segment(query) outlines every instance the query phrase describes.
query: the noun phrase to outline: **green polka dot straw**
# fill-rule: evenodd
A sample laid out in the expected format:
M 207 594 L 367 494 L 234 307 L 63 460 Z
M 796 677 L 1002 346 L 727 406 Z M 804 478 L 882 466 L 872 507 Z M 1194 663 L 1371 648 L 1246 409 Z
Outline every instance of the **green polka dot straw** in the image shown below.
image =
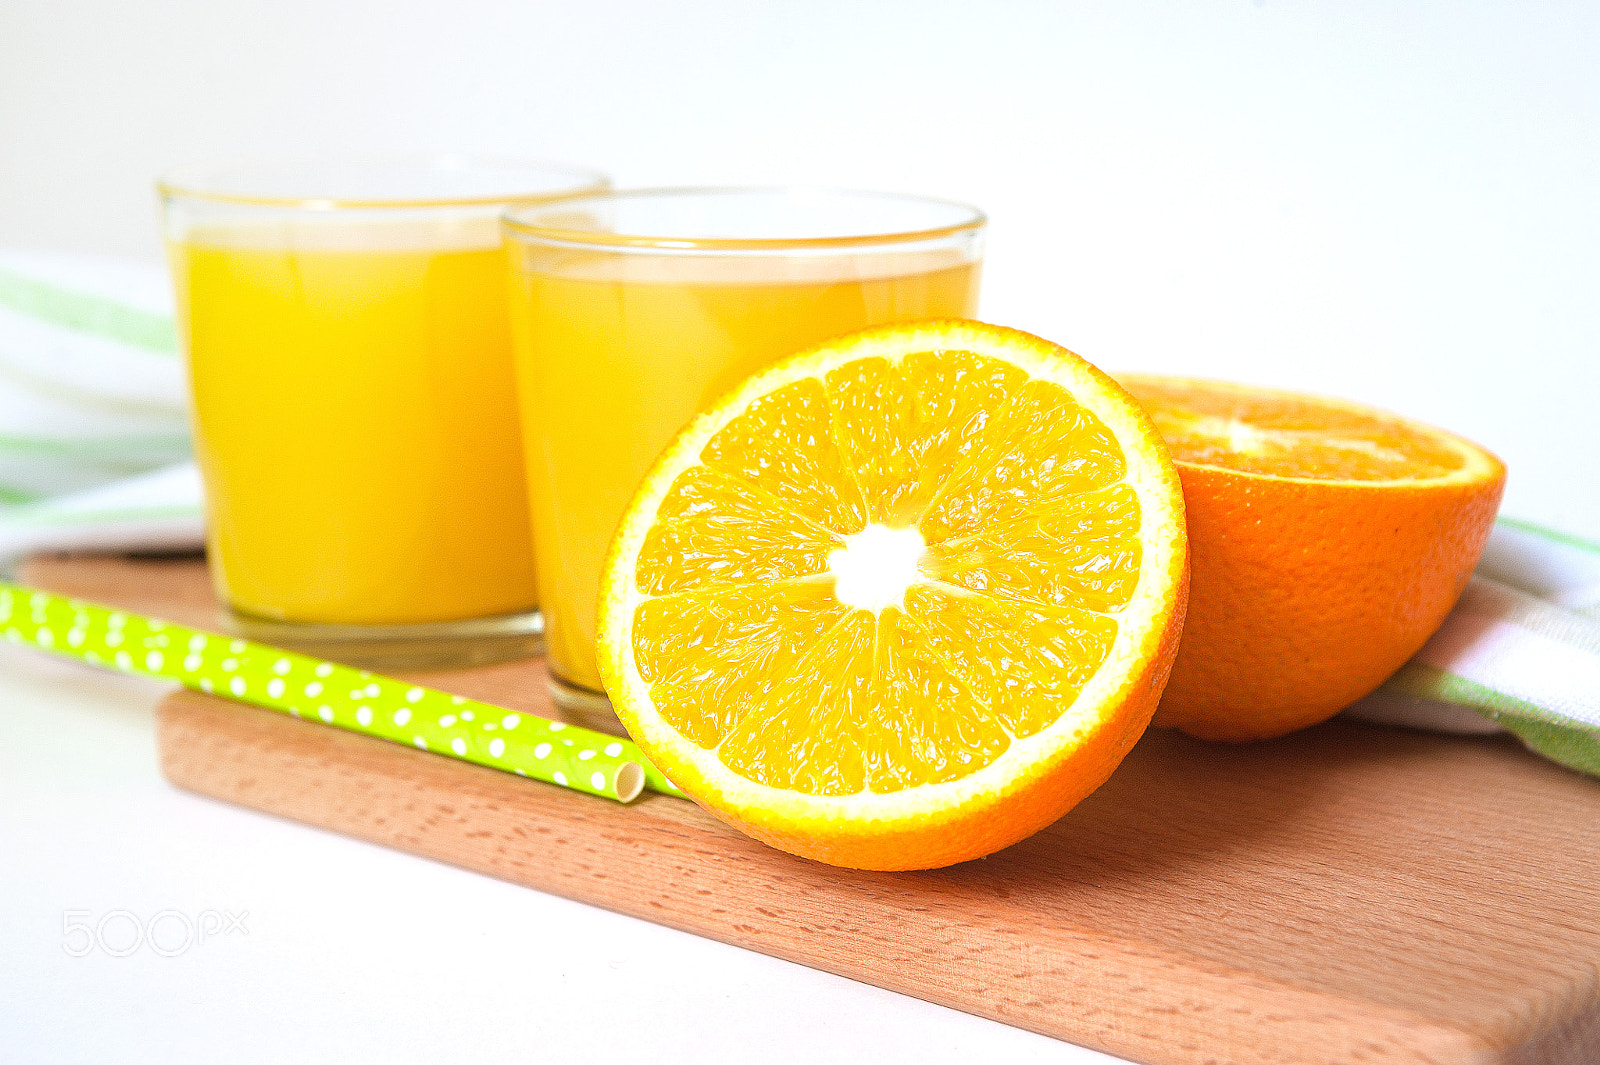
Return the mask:
M 13 644 L 26 644 L 108 668 L 175 681 L 190 688 L 623 802 L 632 801 L 644 787 L 667 795 L 685 795 L 647 761 L 637 746 L 624 739 L 479 702 L 315 658 L 0 582 L 0 635 Z

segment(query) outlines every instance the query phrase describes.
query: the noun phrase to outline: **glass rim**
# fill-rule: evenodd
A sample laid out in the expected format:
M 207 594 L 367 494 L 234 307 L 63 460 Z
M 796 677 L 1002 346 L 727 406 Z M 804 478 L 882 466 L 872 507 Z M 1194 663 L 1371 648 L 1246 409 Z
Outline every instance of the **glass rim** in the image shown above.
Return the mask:
M 959 201 L 921 195 L 829 186 L 770 186 L 693 186 L 632 189 L 605 189 L 553 197 L 541 203 L 508 209 L 501 217 L 503 231 L 525 241 L 555 245 L 621 251 L 661 252 L 704 251 L 770 251 L 860 247 L 929 242 L 984 228 L 989 220 L 981 209 Z M 611 233 L 541 225 L 518 218 L 520 213 L 589 202 L 730 194 L 735 195 L 757 194 L 843 196 L 918 203 L 957 209 L 968 216 L 961 221 L 916 229 L 824 237 L 698 238 Z
M 593 168 L 546 159 L 453 152 L 331 153 L 323 155 L 246 157 L 208 165 L 191 164 L 174 167 L 160 173 L 154 184 L 161 198 L 183 198 L 223 204 L 309 210 L 430 208 L 435 207 L 492 207 L 519 204 L 533 205 L 548 200 L 602 193 L 610 188 L 609 176 Z M 572 178 L 571 186 L 546 191 L 454 196 L 364 197 L 266 194 L 230 191 L 217 187 L 219 173 L 273 165 L 300 164 L 311 166 L 330 162 L 347 162 L 378 165 L 454 164 L 462 167 L 565 174 Z

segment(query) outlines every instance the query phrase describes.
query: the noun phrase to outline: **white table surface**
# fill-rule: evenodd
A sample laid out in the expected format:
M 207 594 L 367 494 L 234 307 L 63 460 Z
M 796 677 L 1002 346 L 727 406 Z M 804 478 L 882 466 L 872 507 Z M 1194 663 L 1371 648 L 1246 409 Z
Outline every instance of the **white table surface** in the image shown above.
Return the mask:
M 0 644 L 0 1063 L 369 1062 L 764 1062 L 870 1061 L 885 1063 L 1051 1062 L 1081 1065 L 1118 1059 L 790 963 L 177 790 L 161 779 L 156 762 L 152 710 L 167 686 Z M 155 931 L 132 951 L 134 919 Z M 219 929 L 202 942 L 200 924 Z

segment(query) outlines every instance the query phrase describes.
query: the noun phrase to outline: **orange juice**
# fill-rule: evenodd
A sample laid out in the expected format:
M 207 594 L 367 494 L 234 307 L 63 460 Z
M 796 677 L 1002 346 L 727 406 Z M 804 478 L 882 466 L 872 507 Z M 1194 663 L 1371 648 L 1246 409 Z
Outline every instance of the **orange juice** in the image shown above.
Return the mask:
M 600 689 L 594 650 L 596 601 L 602 561 L 626 504 L 661 449 L 699 410 L 754 370 L 823 339 L 877 324 L 931 317 L 968 316 L 976 310 L 978 265 L 954 256 L 901 255 L 890 260 L 834 255 L 823 261 L 774 260 L 765 272 L 787 276 L 751 281 L 751 262 L 678 262 L 528 251 L 514 258 L 512 302 L 540 585 L 550 669 L 562 681 L 595 691 Z
M 286 621 L 359 625 L 426 623 L 522 612 L 537 604 L 505 292 L 504 260 L 491 217 L 476 238 L 397 230 L 378 247 L 362 247 L 331 226 L 311 241 L 274 239 L 270 228 L 193 232 L 170 247 L 192 381 L 197 453 L 206 488 L 212 566 L 225 600 L 245 614 Z

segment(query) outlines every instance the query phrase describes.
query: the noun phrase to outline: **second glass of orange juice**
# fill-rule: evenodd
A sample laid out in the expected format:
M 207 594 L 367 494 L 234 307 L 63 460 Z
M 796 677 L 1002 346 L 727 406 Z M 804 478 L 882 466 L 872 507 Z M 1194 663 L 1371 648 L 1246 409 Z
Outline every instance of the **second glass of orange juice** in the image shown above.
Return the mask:
M 604 727 L 609 711 L 597 671 L 594 641 L 599 575 L 608 545 L 628 500 L 659 452 L 700 409 L 756 369 L 829 337 L 880 324 L 934 317 L 968 317 L 976 312 L 984 216 L 969 206 L 908 196 L 814 189 L 664 189 L 591 194 L 509 211 L 505 225 L 512 281 L 511 302 L 540 591 L 553 695 L 562 707 Z
M 161 182 L 166 230 L 192 385 L 196 451 L 206 489 L 209 547 L 214 579 L 241 632 L 276 644 L 319 650 L 341 659 L 394 667 L 457 664 L 523 654 L 535 648 L 539 623 L 498 216 L 509 205 L 606 187 L 597 173 L 555 164 L 441 157 L 328 159 L 175 172 Z

